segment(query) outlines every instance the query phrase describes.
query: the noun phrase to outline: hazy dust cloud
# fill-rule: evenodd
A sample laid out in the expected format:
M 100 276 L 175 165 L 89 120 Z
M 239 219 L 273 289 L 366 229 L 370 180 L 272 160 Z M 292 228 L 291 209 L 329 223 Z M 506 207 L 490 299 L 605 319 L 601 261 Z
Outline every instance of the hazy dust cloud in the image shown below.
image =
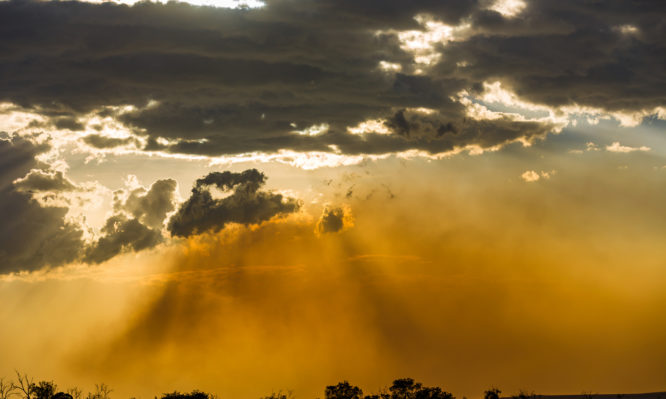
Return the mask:
M 649 203 L 609 218 L 607 213 L 567 216 L 572 207 L 594 209 L 594 201 L 619 192 L 620 183 L 606 183 L 589 190 L 586 200 L 573 195 L 554 196 L 561 187 L 537 188 L 519 194 L 490 183 L 483 188 L 459 185 L 445 195 L 448 186 L 403 190 L 391 201 L 360 196 L 350 201 L 355 213 L 354 227 L 337 233 L 317 233 L 317 218 L 301 213 L 250 227 L 230 224 L 220 232 L 193 236 L 176 244 L 166 255 L 150 260 L 159 264 L 142 294 L 107 338 L 70 355 L 67 367 L 131 387 L 133 394 L 148 395 L 161 390 L 200 388 L 228 397 L 258 397 L 280 389 L 293 389 L 299 397 L 321 396 L 324 385 L 347 379 L 369 391 L 376 391 L 397 377 L 410 376 L 431 384 L 440 384 L 458 395 L 477 396 L 493 384 L 511 393 L 526 388 L 550 393 L 575 392 L 580 389 L 629 391 L 638 384 L 645 386 L 658 381 L 665 354 L 660 341 L 666 331 L 666 323 L 657 322 L 666 300 L 655 229 L 659 222 L 643 217 L 651 212 Z M 620 228 L 633 221 L 632 239 Z M 560 183 L 573 188 L 578 182 Z

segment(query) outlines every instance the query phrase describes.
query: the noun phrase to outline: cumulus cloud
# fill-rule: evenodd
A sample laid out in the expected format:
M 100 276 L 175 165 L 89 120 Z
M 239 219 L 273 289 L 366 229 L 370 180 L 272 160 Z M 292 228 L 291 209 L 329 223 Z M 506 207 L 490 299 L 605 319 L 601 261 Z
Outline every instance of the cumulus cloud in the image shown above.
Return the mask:
M 84 261 L 91 263 L 100 263 L 107 260 L 120 253 L 130 251 L 138 251 L 153 247 L 162 241 L 162 236 L 160 231 L 147 227 L 136 219 L 128 219 L 122 215 L 114 215 L 107 220 L 102 230 L 103 234 L 96 242 L 86 249 Z
M 300 208 L 300 204 L 296 199 L 285 197 L 280 194 L 259 190 L 265 184 L 266 176 L 254 168 L 239 173 L 229 172 L 213 172 L 204 177 L 197 180 L 191 194 L 190 198 L 185 201 L 169 221 L 168 228 L 172 235 L 184 237 L 210 230 L 216 231 L 224 227 L 227 223 L 256 224 L 276 216 L 295 212 Z M 212 188 L 220 190 L 226 195 L 222 198 L 214 198 Z
M 175 193 L 177 186 L 177 182 L 172 179 L 165 179 L 154 182 L 148 191 L 142 187 L 135 188 L 128 193 L 121 191 L 115 193 L 114 204 L 115 211 L 125 211 L 145 225 L 155 228 L 161 228 L 167 214 L 175 209 Z M 122 198 L 125 193 L 126 197 Z
M 83 244 L 81 227 L 65 220 L 67 208 L 59 207 L 43 207 L 28 193 L 22 191 L 26 189 L 45 190 L 67 186 L 63 176 L 33 170 L 37 167 L 45 166 L 35 160 L 35 156 L 49 148 L 44 145 L 37 145 L 26 139 L 16 137 L 8 139 L 0 139 L 0 208 L 2 212 L 2 223 L 0 223 L 0 273 L 36 270 L 44 267 L 60 265 L 77 259 Z M 17 180 L 18 187 L 13 184 Z
M 164 241 L 162 233 L 164 221 L 168 213 L 175 209 L 175 191 L 177 187 L 176 181 L 172 179 L 158 180 L 147 190 L 141 186 L 128 191 L 120 190 L 114 193 L 114 214 L 108 218 L 104 226 L 101 230 L 101 235 L 85 252 L 84 261 L 91 263 L 101 263 L 120 253 L 143 250 L 151 248 Z
M 2 212 L 3 222 L 0 226 L 0 274 L 9 272 L 32 271 L 79 261 L 91 263 L 100 263 L 120 253 L 131 251 L 138 251 L 152 247 L 163 241 L 163 223 L 168 213 L 174 210 L 176 182 L 171 179 L 158 180 L 148 189 L 138 187 L 128 192 L 120 191 L 115 193 L 114 213 L 106 222 L 99 235 L 91 242 L 84 240 L 84 232 L 89 227 L 69 219 L 68 214 L 75 198 L 68 194 L 91 191 L 89 186 L 76 184 L 67 178 L 62 171 L 54 171 L 46 164 L 41 163 L 34 158 L 50 148 L 45 144 L 36 144 L 25 138 L 14 137 L 0 140 L 0 208 Z
M 83 239 L 85 226 L 67 220 L 68 203 L 40 202 L 32 194 L 56 196 L 64 192 L 85 189 L 66 178 L 62 172 L 35 168 L 48 166 L 37 163 L 35 156 L 49 147 L 38 146 L 24 139 L 14 138 L 9 140 L 0 140 L 0 202 L 3 212 L 3 223 L 0 227 L 0 273 L 37 270 L 45 267 L 58 266 L 72 262 L 101 263 L 119 254 L 151 248 L 164 241 L 164 221 L 175 208 L 177 182 L 172 179 L 157 180 L 148 188 L 137 186 L 114 192 L 113 214 L 107 219 L 97 236 L 87 241 Z M 241 173 L 215 172 L 197 180 L 191 196 L 170 220 L 168 230 L 175 236 L 186 236 L 209 230 L 220 230 L 226 223 L 256 224 L 276 216 L 296 212 L 300 207 L 299 201 L 279 194 L 261 190 L 267 177 L 254 168 Z M 224 196 L 216 198 L 220 190 Z

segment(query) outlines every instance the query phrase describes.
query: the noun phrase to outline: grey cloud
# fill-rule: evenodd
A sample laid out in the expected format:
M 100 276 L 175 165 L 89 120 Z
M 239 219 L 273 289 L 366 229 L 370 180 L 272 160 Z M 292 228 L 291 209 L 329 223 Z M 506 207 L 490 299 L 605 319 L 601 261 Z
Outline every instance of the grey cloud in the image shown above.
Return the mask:
M 0 273 L 31 271 L 78 261 L 90 263 L 102 263 L 121 253 L 148 249 L 164 241 L 162 233 L 164 219 L 174 208 L 176 181 L 172 179 L 157 180 L 149 189 L 139 188 L 126 193 L 116 191 L 114 201 L 114 214 L 108 218 L 97 240 L 89 244 L 85 243 L 81 226 L 67 222 L 64 217 L 69 209 L 61 207 L 43 207 L 30 196 L 31 191 L 47 192 L 74 191 L 80 189 L 60 172 L 35 169 L 46 166 L 38 163 L 34 157 L 49 148 L 44 145 L 36 145 L 23 138 L 0 139 L 0 207 L 4 221 L 0 226 Z M 218 229 L 230 222 L 249 224 L 259 223 L 275 216 L 296 212 L 300 206 L 298 200 L 260 189 L 265 184 L 266 176 L 252 168 L 241 173 L 215 172 L 197 180 L 191 196 L 171 219 L 168 228 L 172 235 L 185 236 L 211 229 Z M 211 187 L 231 194 L 221 199 L 212 198 Z
M 177 185 L 176 181 L 172 179 L 166 179 L 155 181 L 148 191 L 142 188 L 138 188 L 130 192 L 126 199 L 122 200 L 117 197 L 114 208 L 128 212 L 136 219 L 147 226 L 155 228 L 161 228 L 167 214 L 175 209 L 175 192 Z
M 95 134 L 91 134 L 81 138 L 85 143 L 93 147 L 100 149 L 112 148 L 120 146 L 129 144 L 135 142 L 135 139 L 130 137 L 128 138 L 119 138 L 107 137 Z
M 83 241 L 82 227 L 64 220 L 68 210 L 64 207 L 45 207 L 32 198 L 31 192 L 54 193 L 65 191 L 79 191 L 83 189 L 64 176 L 63 172 L 47 170 L 48 166 L 39 163 L 34 156 L 48 149 L 48 145 L 37 145 L 23 138 L 0 139 L 0 207 L 2 218 L 0 226 L 0 274 L 13 272 L 38 270 L 47 267 L 53 267 L 76 261 L 99 263 L 105 261 L 118 254 L 129 251 L 140 251 L 154 246 L 163 241 L 162 224 L 168 212 L 174 210 L 174 194 L 177 184 L 173 179 L 157 180 L 149 190 L 137 189 L 129 193 L 125 199 L 116 201 L 114 215 L 107 220 L 99 238 L 94 242 L 89 244 Z
M 114 214 L 106 220 L 105 226 L 100 230 L 102 234 L 93 244 L 86 248 L 83 260 L 90 263 L 100 263 L 110 259 L 117 254 L 134 251 L 135 252 L 151 248 L 164 241 L 162 234 L 163 224 L 167 214 L 175 209 L 175 192 L 177 185 L 176 181 L 172 179 L 165 179 L 154 182 L 149 190 L 139 187 L 127 193 L 122 190 L 114 192 Z
M 74 131 L 83 130 L 84 128 L 83 124 L 82 124 L 75 119 L 70 117 L 61 117 L 59 118 L 55 118 L 53 122 L 55 127 L 59 129 L 66 129 Z
M 114 215 L 107 220 L 102 230 L 103 236 L 98 239 L 94 244 L 87 248 L 83 261 L 90 263 L 100 263 L 107 260 L 120 253 L 131 251 L 138 251 L 150 248 L 160 243 L 163 239 L 159 230 L 152 229 L 144 225 L 136 219 L 128 219 L 122 215 Z
M 25 177 L 15 180 L 14 185 L 21 191 L 72 191 L 78 189 L 75 184 L 65 177 L 62 171 L 46 171 L 38 169 L 33 169 Z
M 666 33 L 663 7 L 659 2 L 645 1 L 627 2 L 614 0 L 601 2 L 530 0 L 524 14 L 515 19 L 507 19 L 489 12 L 476 12 L 473 20 L 476 28 L 483 33 L 463 42 L 451 43 L 443 50 L 443 61 L 436 72 L 440 77 L 453 75 L 477 81 L 490 79 L 501 80 L 528 100 L 555 106 L 576 104 L 597 107 L 611 111 L 647 109 L 663 105 L 666 101 L 664 71 L 666 67 L 663 38 Z M 626 25 L 636 27 L 636 33 L 623 33 L 619 28 Z M 464 68 L 456 68 L 456 62 L 465 60 L 469 65 Z
M 256 224 L 276 216 L 295 212 L 301 207 L 297 200 L 279 194 L 259 190 L 265 184 L 266 176 L 255 169 L 250 169 L 240 173 L 226 172 L 214 172 L 196 181 L 190 197 L 179 209 L 169 221 L 168 228 L 172 235 L 185 237 L 210 230 L 216 231 L 224 227 L 227 223 Z M 229 195 L 222 198 L 214 198 L 211 192 L 211 186 L 221 190 Z
M 8 140 L 0 139 L 0 207 L 2 218 L 0 225 L 0 273 L 15 272 L 25 270 L 35 270 L 49 266 L 55 266 L 76 260 L 82 246 L 82 232 L 79 226 L 66 222 L 64 217 L 68 209 L 57 207 L 42 207 L 29 194 L 18 191 L 11 182 L 24 176 L 32 169 L 40 166 L 34 157 L 47 148 L 43 145 L 36 145 L 22 138 L 13 138 Z
M 271 0 L 264 9 L 234 10 L 196 7 L 184 4 L 142 3 L 132 6 L 27 0 L 0 2 L 0 75 L 13 78 L 0 80 L 0 99 L 41 110 L 65 127 L 74 128 L 75 116 L 111 105 L 136 104 L 137 110 L 115 116 L 149 141 L 146 150 L 213 155 L 232 154 L 254 151 L 272 152 L 280 149 L 329 151 L 332 144 L 346 153 L 382 153 L 416 148 L 432 153 L 457 146 L 502 144 L 518 136 L 531 137 L 551 128 L 547 123 L 494 121 L 466 122 L 464 107 L 449 98 L 464 89 L 474 93 L 484 81 L 499 80 L 528 100 L 556 106 L 578 104 L 613 110 L 639 110 L 666 104 L 663 9 L 658 2 L 596 2 L 529 0 L 527 8 L 514 19 L 486 9 L 488 1 Z M 439 47 L 441 62 L 419 75 L 411 55 L 402 50 L 393 30 L 422 29 L 412 17 L 421 12 L 450 24 L 470 23 L 471 37 Z M 417 131 L 421 125 L 399 120 L 400 110 L 421 107 L 437 109 L 440 135 Z M 393 137 L 349 137 L 345 127 L 374 118 L 392 118 Z M 300 129 L 327 122 L 331 131 L 315 138 L 293 134 L 292 122 Z M 85 142 L 101 149 L 127 143 L 90 135 Z M 376 68 L 381 60 L 402 64 L 402 73 L 388 74 Z M 623 35 L 616 27 L 628 24 L 637 27 L 637 34 Z M 158 145 L 158 137 L 174 139 L 175 145 Z M 159 105 L 145 108 L 149 100 L 157 100 Z

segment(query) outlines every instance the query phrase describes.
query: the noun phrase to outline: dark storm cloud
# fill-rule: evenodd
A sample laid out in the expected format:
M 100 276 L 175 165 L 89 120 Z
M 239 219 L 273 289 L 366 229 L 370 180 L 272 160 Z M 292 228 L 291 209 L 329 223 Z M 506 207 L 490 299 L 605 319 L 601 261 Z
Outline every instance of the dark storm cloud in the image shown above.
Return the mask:
M 452 74 L 474 81 L 492 78 L 501 80 L 512 87 L 518 94 L 532 101 L 555 106 L 576 104 L 616 111 L 649 109 L 666 104 L 666 46 L 662 38 L 666 35 L 665 10 L 661 2 L 649 1 L 568 1 L 528 0 L 526 11 L 517 19 L 507 19 L 492 11 L 477 11 L 472 20 L 475 27 L 483 33 L 462 42 L 452 43 L 443 50 L 444 58 L 436 73 L 446 77 Z M 467 68 L 456 68 L 456 62 L 462 60 L 470 64 Z
M 272 217 L 295 212 L 300 208 L 299 202 L 292 198 L 284 197 L 283 195 L 259 190 L 265 184 L 266 176 L 255 169 L 250 169 L 240 173 L 226 172 L 213 172 L 202 178 L 197 180 L 190 197 L 179 209 L 169 222 L 168 228 L 172 235 L 185 237 L 210 230 L 218 230 L 224 227 L 227 223 L 254 224 L 271 219 Z M 211 190 L 211 186 L 223 191 L 227 196 L 220 198 L 214 198 Z
M 617 111 L 650 109 L 666 103 L 663 6 L 657 1 L 615 1 L 597 2 L 529 0 L 525 11 L 511 19 L 487 8 L 491 1 L 352 1 L 272 0 L 262 9 L 231 10 L 172 3 L 166 5 L 142 3 L 132 6 L 15 0 L 0 3 L 0 77 L 0 98 L 51 115 L 56 127 L 79 130 L 75 116 L 111 105 L 132 104 L 138 108 L 115 116 L 140 135 L 147 135 L 149 150 L 210 155 L 232 154 L 253 151 L 271 152 L 281 149 L 330 151 L 333 143 L 345 153 L 382 153 L 417 148 L 431 153 L 467 145 L 495 146 L 522 136 L 530 138 L 552 128 L 540 122 L 466 121 L 464 107 L 450 98 L 463 89 L 473 93 L 485 81 L 499 80 L 528 100 L 555 106 L 577 104 Z M 418 75 L 411 55 L 402 50 L 395 30 L 422 29 L 412 17 L 424 13 L 451 25 L 470 23 L 470 37 L 438 47 L 442 55 L 440 63 Z M 373 118 L 390 118 L 393 137 L 350 137 L 345 128 Z M 418 131 L 418 125 L 400 119 L 401 110 L 420 107 L 437 109 L 439 125 L 425 133 Z M 323 123 L 330 124 L 329 134 L 313 137 L 295 134 L 296 130 Z M 84 141 L 97 148 L 108 148 L 128 143 L 89 135 Z M 380 60 L 402 65 L 402 73 L 387 73 L 377 68 Z M 158 137 L 170 138 L 176 144 L 158 145 Z M 634 26 L 636 31 L 622 32 L 621 26 Z M 159 105 L 145 106 L 153 99 Z
M 63 219 L 68 209 L 59 207 L 43 207 L 28 194 L 20 191 L 11 183 L 15 180 L 24 177 L 31 169 L 41 166 L 35 159 L 36 155 L 48 148 L 44 146 L 36 145 L 22 138 L 0 139 L 0 207 L 2 218 L 0 225 L 0 274 L 25 270 L 36 270 L 46 266 L 54 266 L 77 259 L 82 243 L 82 231 L 78 226 L 68 223 Z M 37 178 L 33 170 L 24 181 L 26 185 L 38 190 L 56 186 L 62 187 L 63 182 L 58 183 Z

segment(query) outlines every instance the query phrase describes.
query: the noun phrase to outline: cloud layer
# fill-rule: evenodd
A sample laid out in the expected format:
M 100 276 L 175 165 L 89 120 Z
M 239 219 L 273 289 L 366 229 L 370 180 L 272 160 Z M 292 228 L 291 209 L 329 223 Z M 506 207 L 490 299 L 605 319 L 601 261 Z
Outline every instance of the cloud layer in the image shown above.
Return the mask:
M 531 140 L 555 129 L 551 121 L 508 118 L 472 120 L 457 96 L 462 91 L 473 97 L 481 91 L 485 82 L 500 81 L 524 100 L 552 107 L 587 107 L 616 112 L 650 112 L 665 103 L 663 24 L 659 2 L 592 2 L 531 0 L 514 14 L 491 2 L 474 0 L 450 2 L 423 0 L 409 2 L 274 0 L 257 9 L 217 9 L 178 4 L 140 3 L 134 6 L 69 2 L 9 1 L 0 3 L 1 74 L 13 77 L 0 82 L 0 99 L 36 110 L 49 117 L 53 126 L 75 130 L 82 128 L 77 118 L 85 113 L 109 114 L 103 106 L 133 105 L 116 118 L 145 140 L 145 149 L 184 154 L 220 155 L 284 150 L 340 152 L 344 154 L 379 154 L 415 149 L 438 153 L 468 146 L 487 148 L 518 140 Z M 384 122 L 391 134 L 349 134 L 347 128 L 373 118 Z M 135 141 L 130 138 L 114 138 L 90 134 L 83 140 L 96 148 L 110 148 Z M 298 132 L 325 123 L 330 129 L 314 136 Z M 414 109 L 429 109 L 428 117 L 415 113 Z

